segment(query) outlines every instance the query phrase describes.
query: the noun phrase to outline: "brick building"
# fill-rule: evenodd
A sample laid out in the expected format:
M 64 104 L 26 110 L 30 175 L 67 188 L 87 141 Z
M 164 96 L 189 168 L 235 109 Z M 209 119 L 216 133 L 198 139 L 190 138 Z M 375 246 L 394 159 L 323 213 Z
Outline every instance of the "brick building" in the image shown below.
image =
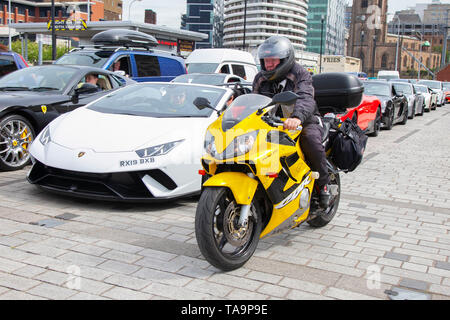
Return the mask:
M 51 17 L 51 0 L 38 1 L 18 0 L 11 0 L 11 15 L 12 23 L 43 22 L 49 21 Z M 122 10 L 122 1 L 106 0 L 101 1 L 95 0 L 90 0 L 90 21 L 113 20 L 121 20 Z M 88 20 L 88 1 L 75 1 L 67 0 L 63 2 L 55 2 L 55 15 L 56 19 L 61 19 L 68 18 L 75 11 L 78 18 Z M 0 25 L 8 25 L 8 0 L 0 0 Z
M 431 47 L 421 46 L 422 41 L 416 37 L 410 36 L 403 36 L 397 37 L 397 35 L 388 33 L 387 18 L 387 0 L 354 0 L 352 10 L 352 24 L 350 32 L 349 42 L 347 55 L 361 59 L 362 71 L 367 73 L 370 77 L 376 77 L 379 70 L 395 70 L 396 58 L 396 51 L 398 55 L 398 70 L 404 78 L 417 76 L 418 68 L 418 64 L 411 56 L 421 60 L 423 64 L 430 69 L 438 68 L 440 61 L 441 54 L 432 52 Z M 399 50 L 397 51 L 397 39 L 399 42 Z

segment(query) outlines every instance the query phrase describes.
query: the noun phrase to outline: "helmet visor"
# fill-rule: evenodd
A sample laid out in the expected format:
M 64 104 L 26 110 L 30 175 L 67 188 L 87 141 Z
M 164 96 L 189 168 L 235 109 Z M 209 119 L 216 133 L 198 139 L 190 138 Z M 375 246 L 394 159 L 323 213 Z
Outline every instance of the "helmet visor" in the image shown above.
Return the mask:
M 259 59 L 270 58 L 276 58 L 283 59 L 287 58 L 290 54 L 292 49 L 290 43 L 285 41 L 279 40 L 275 42 L 265 42 L 259 46 L 258 51 L 258 55 Z

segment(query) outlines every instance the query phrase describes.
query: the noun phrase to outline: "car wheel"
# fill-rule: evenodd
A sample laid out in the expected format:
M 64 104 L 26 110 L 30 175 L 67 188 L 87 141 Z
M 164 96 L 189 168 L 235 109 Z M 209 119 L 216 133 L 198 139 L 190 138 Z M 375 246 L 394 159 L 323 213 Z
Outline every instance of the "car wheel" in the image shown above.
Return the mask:
M 374 130 L 371 134 L 372 137 L 377 137 L 381 128 L 381 113 L 380 109 L 378 109 L 376 115 L 374 126 Z
M 415 104 L 412 111 L 412 115 L 407 118 L 411 119 L 414 119 L 416 110 Z
M 425 106 L 425 102 L 422 106 L 421 113 L 418 114 L 419 116 L 423 116 L 424 114 Z
M 388 117 L 387 122 L 385 125 L 386 130 L 391 130 L 393 128 L 395 115 L 395 110 L 390 109 L 389 113 L 387 117 Z
M 405 125 L 407 123 L 408 119 L 408 108 L 405 108 L 403 119 L 401 123 L 403 125 Z
M 29 148 L 35 137 L 34 129 L 26 118 L 18 115 L 10 115 L 0 120 L 0 169 L 6 171 L 18 170 L 26 166 L 30 161 Z

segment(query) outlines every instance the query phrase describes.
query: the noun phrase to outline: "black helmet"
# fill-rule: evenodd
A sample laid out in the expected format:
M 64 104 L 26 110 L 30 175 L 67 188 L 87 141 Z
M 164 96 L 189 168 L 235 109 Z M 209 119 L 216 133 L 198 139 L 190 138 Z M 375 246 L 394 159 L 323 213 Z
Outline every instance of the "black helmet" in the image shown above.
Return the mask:
M 261 68 L 263 76 L 267 78 L 270 81 L 278 81 L 283 79 L 288 73 L 295 64 L 295 56 L 294 49 L 289 39 L 285 37 L 276 35 L 268 38 L 259 46 L 258 51 L 258 56 L 260 60 Z M 280 63 L 274 70 L 270 71 L 266 70 L 264 62 L 264 58 L 270 58 L 280 58 Z

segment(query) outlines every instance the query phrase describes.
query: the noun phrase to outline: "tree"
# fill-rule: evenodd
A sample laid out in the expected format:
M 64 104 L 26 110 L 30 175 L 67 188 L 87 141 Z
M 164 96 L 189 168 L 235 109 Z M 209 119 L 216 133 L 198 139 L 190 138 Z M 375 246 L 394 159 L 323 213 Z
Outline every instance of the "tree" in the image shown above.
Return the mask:
M 38 55 L 39 47 L 37 42 L 33 42 L 28 40 L 28 61 L 33 64 L 36 64 L 38 60 Z M 44 44 L 42 50 L 42 60 L 52 60 L 52 46 Z M 22 41 L 19 40 L 12 42 L 12 50 L 20 54 L 22 53 Z M 57 59 L 63 55 L 68 52 L 68 48 L 65 46 L 57 46 Z

